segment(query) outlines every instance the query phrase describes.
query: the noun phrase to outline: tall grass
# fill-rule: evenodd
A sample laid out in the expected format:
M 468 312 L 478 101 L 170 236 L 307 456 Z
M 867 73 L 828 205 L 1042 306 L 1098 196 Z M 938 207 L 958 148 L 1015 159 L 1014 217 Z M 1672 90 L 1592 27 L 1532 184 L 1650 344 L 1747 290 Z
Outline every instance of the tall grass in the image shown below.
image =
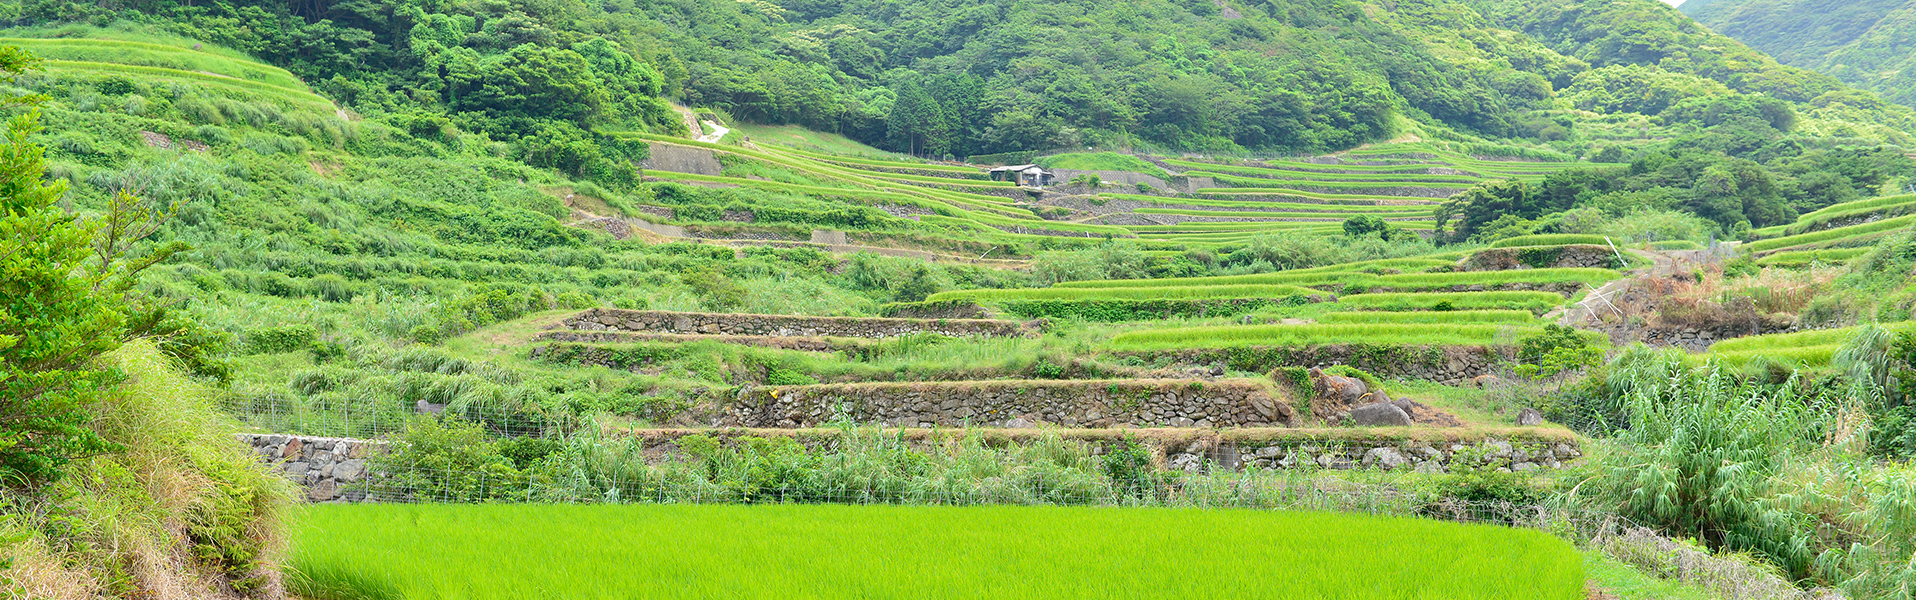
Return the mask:
M 313 600 L 356 598 L 574 599 L 619 597 L 672 598 L 1026 598 L 1030 599 L 1275 597 L 1336 599 L 1437 598 L 1576 600 L 1584 597 L 1582 559 L 1569 544 L 1537 531 L 1399 518 L 1300 512 L 1040 507 L 761 506 L 370 505 L 311 507 L 294 560 L 294 591 Z

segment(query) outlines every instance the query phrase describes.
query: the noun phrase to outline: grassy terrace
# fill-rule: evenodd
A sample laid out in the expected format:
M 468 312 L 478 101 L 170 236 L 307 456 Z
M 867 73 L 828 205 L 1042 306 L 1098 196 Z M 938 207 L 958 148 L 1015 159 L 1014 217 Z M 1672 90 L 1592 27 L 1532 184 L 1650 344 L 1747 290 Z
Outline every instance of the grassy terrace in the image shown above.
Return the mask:
M 1252 208 L 1272 210 L 1327 211 L 1349 211 L 1358 212 L 1381 211 L 1421 211 L 1427 214 L 1433 210 L 1433 206 L 1421 203 L 1407 204 L 1399 202 L 1386 204 L 1374 199 L 1361 200 L 1301 202 L 1245 200 L 1221 200 L 1182 196 L 1172 197 L 1117 193 L 1100 193 L 1096 197 L 1107 200 L 1124 200 L 1148 203 L 1181 206 Z
M 1597 235 L 1569 234 L 1548 234 L 1546 235 L 1531 235 L 1508 238 L 1492 243 L 1490 247 L 1499 248 L 1574 245 L 1578 244 L 1607 245 L 1611 243 L 1605 236 Z
M 1141 208 L 1132 211 L 1137 214 L 1150 214 L 1247 219 L 1307 220 L 1341 222 L 1351 217 L 1364 215 L 1380 217 L 1388 221 L 1422 220 L 1426 222 L 1429 218 L 1428 211 L 1415 211 L 1398 213 L 1388 212 L 1340 212 L 1336 211 L 1314 212 L 1267 212 L 1245 211 L 1218 211 L 1183 209 Z
M 1751 252 L 1762 252 L 1785 249 L 1808 249 L 1812 247 L 1825 247 L 1862 244 L 1916 223 L 1916 214 L 1861 224 L 1781 237 L 1758 240 L 1744 245 Z
M 1796 363 L 1803 367 L 1825 366 L 1830 364 L 1835 353 L 1861 326 L 1848 327 L 1792 333 L 1752 336 L 1719 341 L 1708 347 L 1709 355 L 1731 364 L 1743 364 L 1759 357 Z M 1882 325 L 1895 333 L 1916 330 L 1916 322 L 1902 322 Z
M 1599 284 L 1621 277 L 1618 271 L 1590 268 L 1530 269 L 1502 271 L 1438 273 L 1416 273 L 1381 275 L 1364 272 L 1353 266 L 1341 271 L 1290 271 L 1251 275 L 1133 280 L 1102 280 L 1059 283 L 1056 287 L 1080 288 L 1187 287 L 1283 284 L 1305 286 L 1360 284 L 1370 286 L 1400 288 L 1438 288 L 1459 285 L 1494 285 L 1514 283 L 1580 283 Z M 1439 264 L 1450 264 L 1444 261 L 1435 261 Z M 1423 263 L 1399 263 L 1413 265 Z
M 1338 304 L 1363 310 L 1398 311 L 1421 310 L 1438 310 L 1447 306 L 1453 309 L 1521 309 L 1540 314 L 1565 303 L 1565 298 L 1554 293 L 1529 291 L 1492 291 L 1488 292 L 1414 293 L 1389 293 L 1363 294 L 1340 297 Z
M 1768 266 L 1791 267 L 1799 267 L 1819 262 L 1828 263 L 1840 263 L 1869 252 L 1869 248 L 1845 248 L 1847 249 L 1783 251 L 1770 254 L 1756 260 L 1758 264 Z
M 35 38 L 0 38 L 0 45 L 17 46 L 31 51 L 42 58 L 55 61 L 87 63 L 108 63 L 120 65 L 146 67 L 199 74 L 210 74 L 243 80 L 296 92 L 311 93 L 302 80 L 285 70 L 245 58 L 197 50 L 187 47 L 148 42 L 78 38 L 45 39 Z
M 1471 346 L 1510 345 L 1536 328 L 1513 324 L 1483 323 L 1321 323 L 1317 324 L 1196 327 L 1136 331 L 1117 335 L 1111 342 L 1112 349 L 1134 351 L 1263 346 L 1310 346 L 1336 344 L 1381 344 Z
M 1541 531 L 1362 515 L 1244 510 L 798 505 L 325 505 L 308 507 L 292 560 L 292 591 L 311 600 L 463 598 L 469 600 L 639 598 L 1022 598 L 1040 600 L 1115 598 L 1207 599 L 1225 597 L 1349 599 L 1400 598 L 1468 598 L 1486 600 L 1576 600 L 1583 599 L 1584 565 L 1574 547 Z
M 1141 300 L 1271 298 L 1316 294 L 1321 292 L 1304 287 L 1284 285 L 1241 285 L 1237 286 L 1101 288 L 1066 288 L 986 289 L 939 292 L 926 298 L 930 301 L 965 300 L 986 302 L 1008 300 Z
M 245 97 L 266 96 L 298 106 L 330 112 L 334 107 L 330 101 L 308 91 L 284 88 L 265 83 L 197 72 L 165 68 L 83 61 L 49 60 L 43 64 L 50 71 L 79 71 L 137 76 L 149 79 L 173 79 L 225 89 Z
M 1293 201 L 1350 202 L 1367 204 L 1428 205 L 1435 207 L 1440 199 L 1432 198 L 1378 195 L 1321 193 L 1287 188 L 1265 187 L 1219 187 L 1217 188 L 1199 188 L 1195 193 L 1214 199 L 1227 199 L 1244 196 L 1278 197 Z
M 1332 181 L 1283 179 L 1236 176 L 1222 173 L 1205 171 L 1190 171 L 1185 175 L 1196 177 L 1210 177 L 1219 182 L 1230 184 L 1233 188 L 1274 189 L 1312 188 L 1348 191 L 1385 190 L 1410 187 L 1451 189 L 1462 190 L 1474 185 L 1475 181 L 1466 180 L 1455 182 L 1385 182 L 1359 181 Z
M 1410 185 L 1430 183 L 1439 184 L 1473 184 L 1483 179 L 1478 177 L 1416 173 L 1342 173 L 1253 167 L 1166 160 L 1167 164 L 1189 167 L 1192 171 L 1187 174 L 1202 176 L 1207 173 L 1223 173 L 1231 175 L 1267 179 L 1321 182 L 1376 183 L 1396 183 Z
M 1516 310 L 1468 310 L 1464 311 L 1430 311 L 1396 312 L 1354 311 L 1324 313 L 1319 318 L 1319 322 L 1338 324 L 1371 323 L 1376 324 L 1512 324 L 1523 325 L 1538 324 L 1538 318 L 1528 311 Z

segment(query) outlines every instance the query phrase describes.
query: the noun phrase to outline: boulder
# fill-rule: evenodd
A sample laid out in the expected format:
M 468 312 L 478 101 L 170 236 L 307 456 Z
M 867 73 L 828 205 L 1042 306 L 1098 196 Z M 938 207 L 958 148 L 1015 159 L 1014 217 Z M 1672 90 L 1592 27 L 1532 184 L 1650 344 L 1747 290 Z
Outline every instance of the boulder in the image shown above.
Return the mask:
M 1500 383 L 1501 379 L 1494 375 L 1485 374 L 1471 379 L 1472 385 L 1480 389 L 1489 387 L 1496 384 Z
M 1313 389 L 1318 397 L 1349 404 L 1358 403 L 1369 390 L 1366 384 L 1360 379 L 1327 374 L 1319 368 L 1313 368 L 1308 372 L 1313 383 Z
M 1523 427 L 1528 427 L 1541 425 L 1544 421 L 1542 414 L 1538 410 L 1531 408 L 1522 408 L 1518 414 L 1516 420 L 1517 425 Z
M 1395 405 L 1383 403 L 1375 403 L 1353 408 L 1349 413 L 1351 421 L 1358 426 L 1396 426 L 1407 427 L 1413 424 L 1411 417 L 1403 410 Z

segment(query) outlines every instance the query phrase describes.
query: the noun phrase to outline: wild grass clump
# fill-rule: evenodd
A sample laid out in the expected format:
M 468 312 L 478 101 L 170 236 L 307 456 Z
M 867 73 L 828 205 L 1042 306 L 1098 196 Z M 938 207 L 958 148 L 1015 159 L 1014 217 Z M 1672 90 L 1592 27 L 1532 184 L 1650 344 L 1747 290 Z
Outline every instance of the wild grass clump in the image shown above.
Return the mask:
M 71 463 L 68 476 L 35 496 L 10 488 L 0 492 L 0 528 L 24 541 L 7 549 L 15 562 L 4 590 L 50 600 L 77 600 L 136 589 L 167 597 L 224 597 L 231 590 L 270 597 L 280 594 L 280 561 L 285 547 L 282 526 L 293 495 L 289 482 L 267 471 L 250 449 L 231 436 L 236 427 L 214 407 L 214 390 L 178 372 L 152 343 L 137 340 L 104 357 L 108 365 L 128 375 L 94 411 L 89 427 L 116 446 L 112 451 Z

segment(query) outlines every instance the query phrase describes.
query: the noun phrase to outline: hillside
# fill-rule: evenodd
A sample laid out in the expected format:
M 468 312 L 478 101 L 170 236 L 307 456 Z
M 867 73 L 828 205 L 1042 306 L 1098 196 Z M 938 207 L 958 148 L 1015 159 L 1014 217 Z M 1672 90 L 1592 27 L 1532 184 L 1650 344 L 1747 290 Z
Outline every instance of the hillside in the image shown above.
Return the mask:
M 24 357 L 63 335 L 83 393 L 139 403 L 76 402 L 45 427 L 88 440 L 70 463 L 38 462 L 40 488 L 0 467 L 0 546 L 22 539 L 37 590 L 88 574 L 66 597 L 168 597 L 159 582 L 178 570 L 230 597 L 331 599 L 512 596 L 526 577 L 474 565 L 550 552 L 546 572 L 588 573 L 623 559 L 619 545 L 523 533 L 572 513 L 720 544 L 657 576 L 708 579 L 717 557 L 787 553 L 786 572 L 872 573 L 812 547 L 886 509 L 920 530 L 1050 553 L 1095 530 L 1128 574 L 1177 573 L 1117 527 L 1241 508 L 1444 521 L 1445 555 L 1526 539 L 1543 549 L 1503 584 L 1511 598 L 1804 598 L 1836 587 L 1855 599 L 1890 599 L 1916 585 L 1916 495 L 1907 461 L 1916 454 L 1916 285 L 1916 110 L 1717 34 L 1656 0 L 1225 0 L 880 2 L 864 0 L 532 2 L 52 0 L 0 6 L 0 65 L 45 127 L 6 140 L 25 160 L 1 198 L 34 210 L 0 213 L 0 251 L 39 243 L 72 264 L 8 262 L 0 290 L 55 288 L 81 326 L 43 324 L 37 295 L 0 294 L 0 368 L 49 369 Z M 1358 565 L 1296 588 L 1326 597 L 1365 597 L 1363 561 L 1403 542 L 1366 520 L 1271 542 Z M 1006 580 L 994 557 L 944 558 L 921 543 L 882 548 L 902 563 L 973 568 L 941 585 L 979 591 Z M 784 550 L 709 534 L 733 511 L 798 515 Z M 70 528 L 68 515 L 127 514 L 169 551 L 100 551 L 121 530 Z M 418 520 L 475 550 L 418 561 L 421 540 L 371 525 L 380 519 Z M 565 574 L 548 597 L 711 589 L 640 577 L 595 589 Z M 1188 597 L 1255 596 L 1269 582 L 1233 576 L 1179 583 Z M 184 530 L 134 496 L 140 486 L 200 507 Z M 1481 592 L 1482 576 L 1440 568 L 1402 572 Z M 1086 589 L 1087 571 L 1045 565 L 1060 598 Z M 1155 574 L 1105 597 L 1180 596 Z M 294 512 L 270 469 L 320 509 Z M 1045 531 L 976 524 L 986 508 Z M 1217 528 L 1210 544 L 1255 542 L 1248 532 Z M 0 459 L 22 438 L 0 417 Z M 186 462 L 153 445 L 188 440 Z M 185 486 L 142 485 L 149 472 Z
M 1904 104 L 1916 104 L 1916 63 L 1912 63 L 1910 35 L 1916 28 L 1916 4 L 1900 0 L 1864 0 L 1837 3 L 1790 0 L 1716 0 L 1687 2 L 1681 9 L 1700 23 L 1773 56 L 1785 64 L 1829 74 L 1859 88 L 1874 91 L 1887 100 Z

